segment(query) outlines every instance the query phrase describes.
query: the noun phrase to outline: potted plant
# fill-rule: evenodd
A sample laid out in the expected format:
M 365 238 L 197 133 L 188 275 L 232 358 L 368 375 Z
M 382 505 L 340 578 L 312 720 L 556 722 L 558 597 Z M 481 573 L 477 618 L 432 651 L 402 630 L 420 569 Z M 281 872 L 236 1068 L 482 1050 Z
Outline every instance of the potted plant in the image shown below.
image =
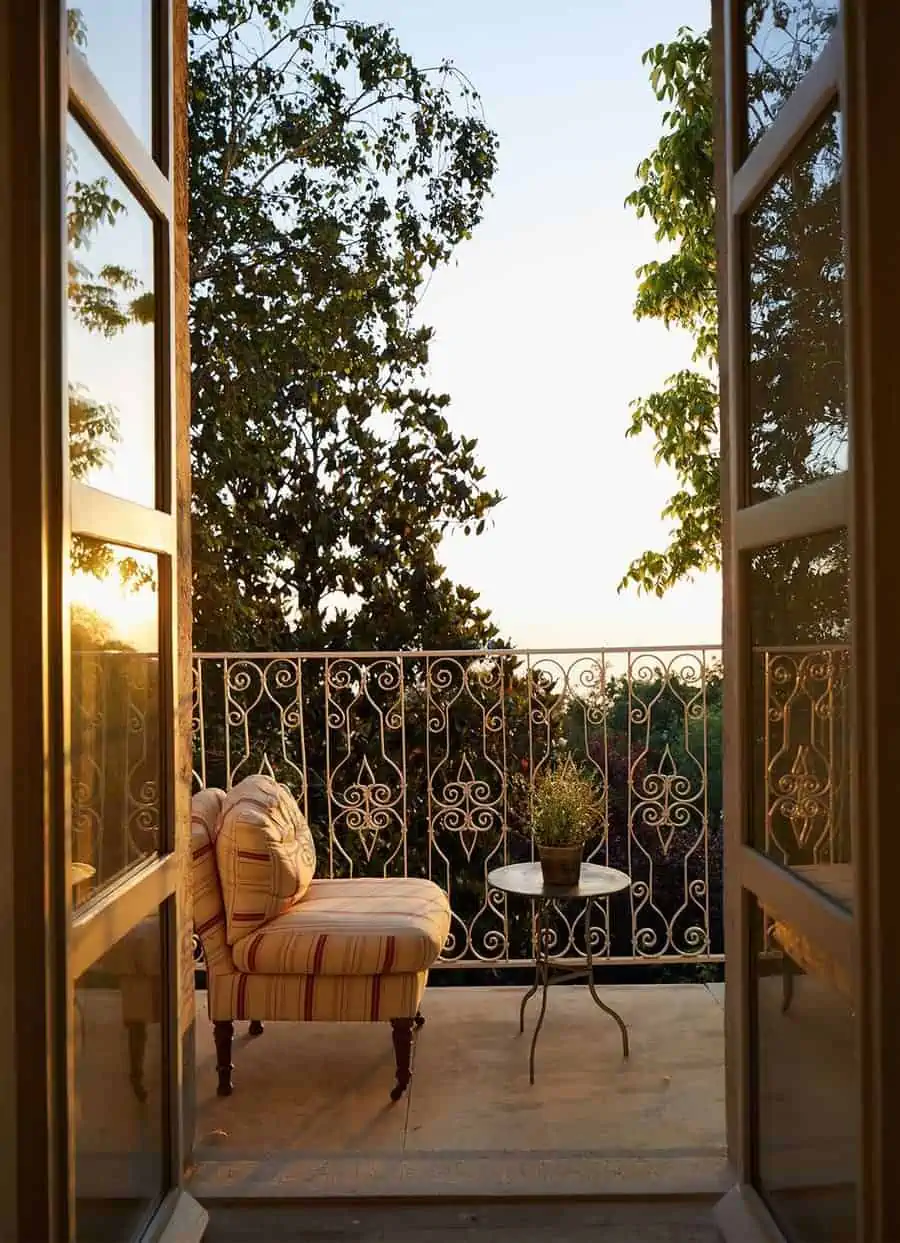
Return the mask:
M 578 885 L 585 842 L 604 814 L 606 801 L 598 792 L 593 780 L 579 771 L 572 758 L 568 757 L 537 780 L 532 809 L 532 833 L 537 846 L 545 884 L 556 887 L 572 888 Z

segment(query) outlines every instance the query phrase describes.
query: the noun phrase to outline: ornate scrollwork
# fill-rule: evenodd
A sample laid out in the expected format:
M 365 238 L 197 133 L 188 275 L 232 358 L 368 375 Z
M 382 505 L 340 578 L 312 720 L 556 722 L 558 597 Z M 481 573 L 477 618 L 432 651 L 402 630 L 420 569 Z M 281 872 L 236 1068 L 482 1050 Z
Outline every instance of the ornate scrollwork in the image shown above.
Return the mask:
M 709 689 L 721 676 L 717 650 L 677 652 L 593 651 L 568 655 L 509 651 L 295 654 L 195 658 L 194 698 L 195 778 L 227 786 L 260 768 L 287 782 L 303 802 L 318 841 L 319 875 L 428 875 L 449 891 L 453 926 L 442 957 L 446 963 L 499 964 L 527 959 L 534 953 L 528 910 L 487 887 L 490 868 L 534 855 L 528 835 L 530 800 L 540 775 L 566 750 L 588 771 L 607 800 L 606 816 L 586 848 L 589 861 L 626 869 L 634 879 L 630 893 L 612 902 L 595 903 L 591 919 L 594 958 L 701 957 L 710 953 L 710 828 L 712 811 L 709 772 Z M 560 904 L 550 912 L 544 934 L 555 957 L 584 953 L 585 911 Z

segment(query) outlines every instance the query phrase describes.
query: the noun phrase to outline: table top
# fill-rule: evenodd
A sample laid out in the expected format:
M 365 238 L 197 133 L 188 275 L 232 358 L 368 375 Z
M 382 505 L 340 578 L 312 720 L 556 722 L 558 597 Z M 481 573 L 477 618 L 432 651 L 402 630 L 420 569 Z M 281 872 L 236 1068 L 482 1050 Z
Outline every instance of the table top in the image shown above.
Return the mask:
M 582 863 L 579 884 L 573 887 L 545 886 L 540 862 L 517 864 L 499 868 L 488 873 L 488 885 L 505 892 L 531 897 L 562 897 L 575 900 L 608 895 L 629 888 L 631 881 L 627 874 L 619 870 L 589 863 Z

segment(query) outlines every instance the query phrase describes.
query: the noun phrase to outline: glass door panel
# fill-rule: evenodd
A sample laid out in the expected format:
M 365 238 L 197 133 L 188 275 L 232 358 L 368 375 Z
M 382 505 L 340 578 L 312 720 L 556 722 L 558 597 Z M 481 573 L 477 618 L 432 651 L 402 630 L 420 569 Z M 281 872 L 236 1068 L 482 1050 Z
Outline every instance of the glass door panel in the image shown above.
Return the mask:
M 164 1051 L 162 921 L 157 911 L 138 923 L 74 981 L 76 1237 L 79 1243 L 119 1243 L 140 1234 L 167 1191 L 166 1141 L 167 1081 Z
M 747 587 L 752 649 L 751 687 L 753 715 L 752 764 L 752 843 L 757 849 L 843 905 L 852 905 L 853 882 L 849 806 L 850 768 L 850 736 L 849 549 L 845 530 L 801 537 L 755 550 L 749 557 Z
M 851 699 L 854 656 L 851 479 L 853 420 L 848 398 L 843 37 L 838 0 L 727 0 L 721 89 L 726 108 L 719 171 L 728 188 L 720 223 L 727 237 L 726 394 L 723 463 L 726 474 L 726 677 L 731 681 L 726 768 L 728 1018 L 729 1060 L 739 1065 L 730 1129 L 741 1185 L 737 1199 L 745 1230 L 725 1237 L 780 1237 L 792 1243 L 850 1243 L 857 1238 L 858 1071 L 855 964 Z
M 153 554 L 76 536 L 75 551 L 78 566 L 71 579 L 71 746 L 73 906 L 78 906 L 157 853 L 160 846 L 161 805 L 160 798 L 161 756 L 159 650 L 159 558 Z
M 179 756 L 175 719 L 176 563 L 172 325 L 174 200 L 170 168 L 160 169 L 153 156 L 173 150 L 170 133 L 154 130 L 154 118 L 169 125 L 172 81 L 169 4 L 164 0 L 125 0 L 114 5 L 83 0 L 68 9 L 69 112 L 66 133 L 66 358 L 70 523 L 68 599 L 71 642 L 68 650 L 71 886 L 70 968 L 73 990 L 70 1038 L 74 1048 L 70 1148 L 75 1174 L 74 1243 L 123 1243 L 164 1227 L 160 1220 L 183 1193 L 180 988 L 183 944 L 179 883 L 187 845 L 174 817 Z
M 68 321 L 67 334 L 70 469 L 73 479 L 152 508 L 156 502 L 156 427 L 155 252 L 153 220 L 78 123 L 70 115 L 67 136 Z
M 801 936 L 780 913 L 754 903 L 752 920 L 755 1033 L 754 1050 L 758 1108 L 757 1135 L 757 1166 L 760 1189 L 786 1236 L 809 1243 L 851 1243 L 855 1239 L 857 1134 L 856 1119 L 859 1087 L 852 982 L 839 965 Z
M 744 49 L 746 80 L 746 141 L 751 147 L 774 122 L 783 106 L 825 47 L 836 25 L 839 8 L 838 0 L 749 0 L 744 7 Z
M 750 435 L 751 501 L 755 504 L 847 469 L 848 429 L 846 407 L 843 296 L 844 266 L 841 219 L 841 149 L 839 112 L 833 106 L 815 125 L 753 207 L 747 221 L 747 261 L 749 348 L 747 411 Z
M 129 126 L 149 150 L 152 142 L 153 92 L 153 0 L 77 0 L 67 6 L 68 31 L 71 46 L 85 58 L 90 69 Z

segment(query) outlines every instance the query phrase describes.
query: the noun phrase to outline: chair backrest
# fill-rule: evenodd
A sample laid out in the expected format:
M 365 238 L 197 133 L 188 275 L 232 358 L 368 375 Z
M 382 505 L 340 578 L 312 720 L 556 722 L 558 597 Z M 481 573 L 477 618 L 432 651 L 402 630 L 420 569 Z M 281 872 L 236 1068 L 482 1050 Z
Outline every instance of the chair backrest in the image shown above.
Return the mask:
M 221 812 L 225 797 L 225 792 L 217 789 L 203 789 L 192 797 L 192 834 L 194 927 L 201 941 L 209 975 L 230 974 L 234 972 L 233 958 L 226 940 L 226 923 L 225 910 L 216 862 L 215 843 L 221 819 Z

